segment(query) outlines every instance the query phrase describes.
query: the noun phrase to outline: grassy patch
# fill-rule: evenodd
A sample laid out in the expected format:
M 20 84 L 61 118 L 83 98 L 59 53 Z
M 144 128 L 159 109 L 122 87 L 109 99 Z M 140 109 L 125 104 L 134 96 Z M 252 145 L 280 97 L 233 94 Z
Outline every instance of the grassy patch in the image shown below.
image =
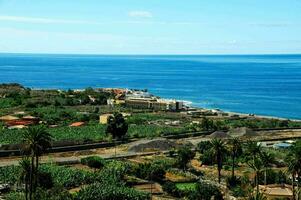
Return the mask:
M 176 183 L 176 187 L 180 190 L 185 191 L 189 190 L 190 191 L 194 191 L 196 188 L 197 183 L 193 182 L 195 183 Z

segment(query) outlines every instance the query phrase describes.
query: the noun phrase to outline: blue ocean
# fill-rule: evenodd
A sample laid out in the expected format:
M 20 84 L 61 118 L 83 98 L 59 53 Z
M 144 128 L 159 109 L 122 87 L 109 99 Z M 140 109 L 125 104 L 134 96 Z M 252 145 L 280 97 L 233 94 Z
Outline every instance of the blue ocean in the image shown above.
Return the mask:
M 230 111 L 296 119 L 301 119 L 301 55 L 262 55 L 194 56 L 131 56 L 87 55 L 49 55 L 27 54 L 0 54 L 0 83 L 16 82 L 32 88 L 51 88 L 70 89 L 92 87 L 113 87 L 147 89 L 152 93 L 159 96 L 189 101 L 195 106 L 209 108 L 218 108 L 226 111 Z

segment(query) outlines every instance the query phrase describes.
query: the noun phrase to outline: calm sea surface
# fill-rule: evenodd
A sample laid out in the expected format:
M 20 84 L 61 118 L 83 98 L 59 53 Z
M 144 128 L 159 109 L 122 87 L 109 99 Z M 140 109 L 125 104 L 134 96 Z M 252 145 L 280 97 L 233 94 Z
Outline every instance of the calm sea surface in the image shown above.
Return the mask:
M 143 89 L 147 88 L 152 93 L 163 97 L 181 99 L 189 101 L 196 106 L 211 108 L 219 108 L 227 111 L 231 111 L 290 118 L 301 119 L 301 55 L 263 55 L 257 56 L 253 55 L 243 56 L 117 56 L 51 55 L 0 54 L 0 83 L 17 82 L 29 87 L 38 88 L 58 88 L 62 89 L 94 87 L 115 87 Z

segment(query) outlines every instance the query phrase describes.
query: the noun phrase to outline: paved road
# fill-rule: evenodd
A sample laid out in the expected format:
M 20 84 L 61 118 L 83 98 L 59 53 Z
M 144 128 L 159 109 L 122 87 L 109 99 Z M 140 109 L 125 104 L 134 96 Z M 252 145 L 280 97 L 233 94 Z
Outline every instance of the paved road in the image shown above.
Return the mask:
M 60 164 L 73 164 L 80 163 L 80 159 L 84 157 L 95 155 L 100 156 L 106 159 L 123 158 L 138 156 L 149 155 L 161 153 L 167 153 L 165 152 L 152 152 L 142 153 L 128 152 L 123 144 L 116 147 L 118 148 L 117 152 L 116 157 L 114 151 L 114 147 L 109 148 L 105 148 L 91 149 L 88 153 L 84 155 L 80 154 L 80 152 L 86 152 L 84 151 L 80 151 L 68 152 L 67 155 L 62 155 L 65 153 L 53 153 L 42 157 L 40 162 L 45 163 L 50 162 Z M 262 139 L 263 141 L 274 137 L 279 138 L 286 136 L 293 137 L 301 137 L 301 133 L 300 129 L 295 130 L 291 130 L 271 131 L 262 131 L 261 135 L 269 138 Z M 18 163 L 21 158 L 19 157 L 12 157 L 10 158 L 0 158 L 0 167 L 5 166 L 14 165 L 18 165 Z M 197 145 L 199 142 L 208 140 L 210 139 L 202 136 L 198 136 L 200 137 L 195 137 L 178 139 L 175 141 L 180 142 L 189 142 L 193 144 L 193 145 Z M 131 143 L 125 145 L 129 146 Z M 258 139 L 258 137 L 253 137 Z
M 166 151 L 162 152 L 157 152 L 159 151 L 155 152 L 145 152 L 141 153 L 131 152 L 117 153 L 115 156 L 115 153 L 103 154 L 92 154 L 81 156 L 60 157 L 43 156 L 41 159 L 41 163 L 55 163 L 60 165 L 75 164 L 79 164 L 81 159 L 82 158 L 90 156 L 99 156 L 105 159 L 113 159 L 128 158 L 138 156 L 144 156 L 158 154 L 163 153 L 167 153 Z M 18 165 L 21 158 L 19 156 L 18 158 L 4 159 L 0 160 L 0 167 L 15 165 Z
M 91 150 L 78 151 L 62 153 L 52 153 L 41 157 L 41 163 L 55 163 L 63 165 L 64 164 L 76 164 L 80 163 L 80 159 L 85 157 L 92 156 L 94 155 L 99 156 L 105 159 L 126 158 L 130 157 L 150 155 L 163 153 L 167 153 L 169 151 L 164 151 L 142 152 L 131 152 L 127 151 L 128 146 L 135 143 L 137 145 L 140 141 L 136 141 L 131 143 L 116 146 L 116 156 L 115 153 L 115 148 L 113 147 L 107 148 L 89 149 Z M 18 165 L 21 158 L 22 157 L 10 157 L 8 158 L 0 158 L 0 167 L 12 165 Z M 206 140 L 205 138 L 201 137 L 193 137 L 195 138 L 178 139 L 177 142 L 190 142 L 194 144 L 196 144 L 201 141 L 205 139 Z

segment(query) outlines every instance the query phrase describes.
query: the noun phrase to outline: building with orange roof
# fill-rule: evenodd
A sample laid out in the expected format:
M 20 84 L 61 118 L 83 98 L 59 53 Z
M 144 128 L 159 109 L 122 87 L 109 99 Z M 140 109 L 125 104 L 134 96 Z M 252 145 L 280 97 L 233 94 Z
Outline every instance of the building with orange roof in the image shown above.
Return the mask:
M 71 127 L 79 127 L 84 125 L 86 123 L 84 122 L 75 122 L 69 125 Z

